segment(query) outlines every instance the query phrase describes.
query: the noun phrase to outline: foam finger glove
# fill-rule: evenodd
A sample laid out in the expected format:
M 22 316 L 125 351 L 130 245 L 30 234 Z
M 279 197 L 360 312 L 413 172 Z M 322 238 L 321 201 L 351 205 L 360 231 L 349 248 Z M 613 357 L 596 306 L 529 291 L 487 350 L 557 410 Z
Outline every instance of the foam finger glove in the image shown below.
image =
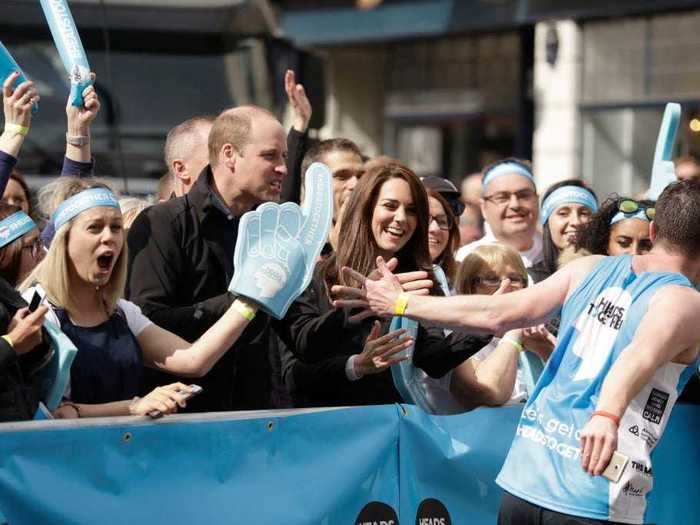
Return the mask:
M 290 305 L 306 288 L 310 282 L 317 259 L 327 239 L 332 219 L 332 175 L 328 167 L 320 163 L 313 163 L 307 171 L 305 178 L 305 198 L 302 208 L 292 202 L 283 204 L 265 203 L 242 217 L 239 225 L 237 242 L 234 255 L 234 275 L 228 289 L 236 295 L 245 297 L 259 304 L 261 308 L 277 319 L 284 317 Z

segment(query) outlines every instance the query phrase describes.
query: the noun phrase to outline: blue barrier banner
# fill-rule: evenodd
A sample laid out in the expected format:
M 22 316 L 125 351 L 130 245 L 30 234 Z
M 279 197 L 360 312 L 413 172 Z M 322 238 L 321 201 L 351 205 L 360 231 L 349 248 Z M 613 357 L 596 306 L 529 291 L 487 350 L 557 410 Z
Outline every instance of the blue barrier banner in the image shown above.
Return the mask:
M 171 524 L 349 524 L 370 501 L 398 509 L 398 419 L 396 406 L 379 406 L 357 409 L 334 410 L 285 416 L 276 411 L 249 420 L 252 414 L 185 415 L 152 422 L 130 418 L 89 422 L 46 421 L 0 426 L 0 507 L 10 525 L 71 523 L 88 524 L 122 524 L 126 523 Z M 2 431 L 9 426 L 20 430 Z
M 231 524 L 236 523 L 287 525 L 414 525 L 494 525 L 502 492 L 494 482 L 513 437 L 521 409 L 517 406 L 480 410 L 453 416 L 429 416 L 413 405 L 303 410 L 173 416 L 152 422 L 141 418 L 34 422 L 0 425 L 0 507 L 11 525 L 61 523 Z M 697 513 L 696 491 L 700 481 L 700 448 L 696 444 L 700 429 L 700 406 L 679 405 L 654 456 L 655 487 L 650 497 L 648 521 L 656 525 L 691 523 Z

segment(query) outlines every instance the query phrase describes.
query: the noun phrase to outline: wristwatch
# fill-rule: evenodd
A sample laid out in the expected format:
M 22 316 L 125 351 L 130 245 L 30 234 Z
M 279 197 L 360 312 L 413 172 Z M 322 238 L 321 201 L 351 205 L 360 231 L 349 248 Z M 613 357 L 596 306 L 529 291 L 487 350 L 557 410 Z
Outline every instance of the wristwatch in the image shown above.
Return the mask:
M 90 136 L 73 136 L 66 133 L 66 139 L 67 143 L 73 146 L 82 147 L 88 145 L 90 141 Z

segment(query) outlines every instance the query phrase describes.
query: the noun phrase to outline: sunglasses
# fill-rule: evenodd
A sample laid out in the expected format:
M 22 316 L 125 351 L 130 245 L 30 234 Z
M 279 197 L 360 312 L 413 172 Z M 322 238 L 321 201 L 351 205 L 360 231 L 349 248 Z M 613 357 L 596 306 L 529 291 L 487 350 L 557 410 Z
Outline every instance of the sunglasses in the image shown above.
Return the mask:
M 640 209 L 644 210 L 645 214 L 649 221 L 653 221 L 655 216 L 655 207 L 653 206 L 645 205 L 634 200 L 627 199 L 621 200 L 618 204 L 618 210 L 626 215 L 633 214 L 637 213 Z

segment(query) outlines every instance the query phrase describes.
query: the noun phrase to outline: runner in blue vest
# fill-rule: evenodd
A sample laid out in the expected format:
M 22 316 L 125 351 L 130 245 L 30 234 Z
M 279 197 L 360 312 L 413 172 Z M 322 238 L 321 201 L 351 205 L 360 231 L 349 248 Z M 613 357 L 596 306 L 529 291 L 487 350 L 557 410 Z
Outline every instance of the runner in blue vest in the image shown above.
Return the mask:
M 335 306 L 365 307 L 382 316 L 402 314 L 418 321 L 496 333 L 540 323 L 561 310 L 562 320 L 557 347 L 525 407 L 511 449 L 496 483 L 505 489 L 498 524 L 535 524 L 644 523 L 647 497 L 653 483 L 651 455 L 664 430 L 677 397 L 698 365 L 700 294 L 693 288 L 700 280 L 700 181 L 683 181 L 667 187 L 658 200 L 650 232 L 655 247 L 646 255 L 613 257 L 593 256 L 575 261 L 532 288 L 500 296 L 405 297 L 397 280 L 379 260 L 382 277 L 379 281 L 366 281 L 363 289 L 336 287 L 333 291 L 343 298 Z M 616 451 L 628 460 L 617 483 L 602 475 Z

